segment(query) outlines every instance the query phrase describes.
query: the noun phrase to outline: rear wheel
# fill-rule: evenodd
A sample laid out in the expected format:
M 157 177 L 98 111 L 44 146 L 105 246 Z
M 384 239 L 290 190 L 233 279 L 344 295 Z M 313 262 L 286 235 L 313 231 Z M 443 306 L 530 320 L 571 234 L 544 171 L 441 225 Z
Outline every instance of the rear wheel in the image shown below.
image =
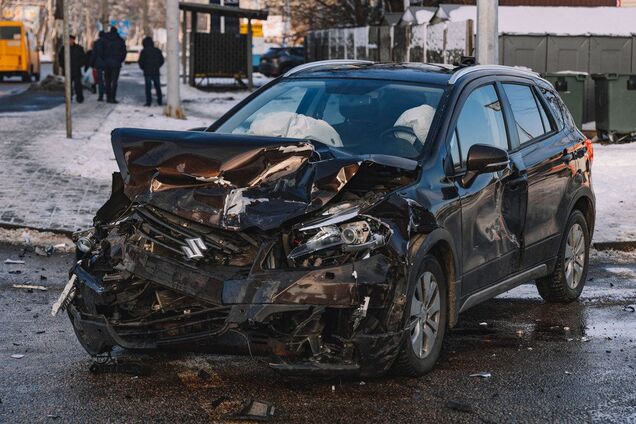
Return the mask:
M 584 215 L 576 209 L 570 216 L 565 229 L 554 272 L 550 275 L 537 280 L 536 284 L 541 297 L 548 302 L 561 303 L 568 303 L 578 299 L 584 287 L 587 275 L 589 258 L 590 235 Z
M 395 366 L 397 372 L 405 375 L 420 376 L 432 370 L 440 354 L 447 322 L 447 285 L 445 276 L 439 263 L 434 256 L 428 255 L 423 258 L 416 278 L 409 289 L 406 307 L 406 314 L 408 315 L 406 335 L 402 349 Z
M 31 80 L 31 76 L 30 72 L 27 72 L 22 75 L 22 82 L 30 82 Z

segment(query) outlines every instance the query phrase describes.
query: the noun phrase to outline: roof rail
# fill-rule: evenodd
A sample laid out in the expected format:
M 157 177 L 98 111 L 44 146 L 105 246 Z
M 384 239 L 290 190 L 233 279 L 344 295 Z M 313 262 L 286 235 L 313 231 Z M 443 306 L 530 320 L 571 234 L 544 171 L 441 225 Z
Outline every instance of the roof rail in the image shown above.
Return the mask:
M 283 76 L 286 77 L 293 75 L 297 73 L 315 68 L 332 65 L 353 65 L 372 64 L 375 62 L 364 60 L 332 59 L 334 60 L 328 60 L 316 61 L 303 64 L 297 66 L 293 68 L 286 72 Z
M 448 82 L 449 86 L 453 84 L 460 78 L 470 73 L 480 71 L 503 71 L 512 72 L 525 75 L 530 77 L 542 79 L 539 74 L 525 67 L 515 67 L 499 65 L 474 65 L 461 68 L 456 72 L 452 75 Z

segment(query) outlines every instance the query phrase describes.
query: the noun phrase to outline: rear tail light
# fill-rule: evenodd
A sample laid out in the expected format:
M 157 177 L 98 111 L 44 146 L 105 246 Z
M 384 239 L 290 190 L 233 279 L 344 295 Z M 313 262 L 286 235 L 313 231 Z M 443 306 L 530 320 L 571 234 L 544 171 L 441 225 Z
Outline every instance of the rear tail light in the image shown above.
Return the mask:
M 585 145 L 587 150 L 587 153 L 591 164 L 593 162 L 594 154 L 594 150 L 592 141 L 590 139 L 586 139 L 585 141 Z

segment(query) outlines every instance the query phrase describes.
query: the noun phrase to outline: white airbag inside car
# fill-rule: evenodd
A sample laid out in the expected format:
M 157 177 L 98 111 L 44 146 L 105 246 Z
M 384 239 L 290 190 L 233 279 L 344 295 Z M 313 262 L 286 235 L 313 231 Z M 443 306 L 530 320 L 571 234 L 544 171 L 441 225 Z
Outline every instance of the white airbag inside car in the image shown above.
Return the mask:
M 341 147 L 343 146 L 340 136 L 332 126 L 323 120 L 317 119 L 304 115 L 291 112 L 273 112 L 259 116 L 251 123 L 248 134 L 261 136 L 284 137 L 303 139 L 311 139 L 335 147 Z
M 410 127 L 422 144 L 425 141 L 431 125 L 436 109 L 427 104 L 424 104 L 413 108 L 408 109 L 401 114 L 394 124 L 394 127 L 399 126 Z M 405 137 L 409 142 L 413 143 L 416 141 L 411 138 L 413 137 L 407 138 Z

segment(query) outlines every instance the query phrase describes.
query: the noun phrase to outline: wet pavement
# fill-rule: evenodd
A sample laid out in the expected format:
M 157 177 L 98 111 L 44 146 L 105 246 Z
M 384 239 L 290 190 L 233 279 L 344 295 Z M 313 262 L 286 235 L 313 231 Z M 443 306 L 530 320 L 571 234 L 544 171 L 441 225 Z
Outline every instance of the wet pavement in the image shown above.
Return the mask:
M 636 423 L 636 313 L 624 306 L 636 304 L 636 254 L 596 254 L 581 301 L 567 305 L 547 305 L 540 300 L 533 285 L 524 285 L 505 295 L 478 306 L 461 315 L 458 326 L 448 334 L 441 361 L 433 372 L 419 379 L 390 376 L 378 379 L 318 380 L 307 378 L 286 379 L 266 367 L 266 358 L 232 357 L 204 353 L 170 352 L 133 353 L 117 350 L 116 355 L 123 364 L 138 360 L 150 367 L 150 375 L 93 374 L 88 370 L 92 362 L 77 342 L 67 316 L 49 317 L 50 306 L 63 287 L 72 255 L 44 257 L 26 253 L 24 265 L 4 265 L 5 258 L 18 259 L 20 248 L 0 244 L 0 422 L 227 422 L 226 414 L 237 411 L 245 399 L 252 398 L 271 402 L 275 407 L 274 422 L 456 422 L 465 423 L 538 422 L 563 422 Z M 28 283 L 46 286 L 47 291 L 16 289 L 11 285 Z M 491 378 L 469 377 L 479 372 L 490 372 Z M 10 356 L 14 354 L 25 355 L 17 360 Z

